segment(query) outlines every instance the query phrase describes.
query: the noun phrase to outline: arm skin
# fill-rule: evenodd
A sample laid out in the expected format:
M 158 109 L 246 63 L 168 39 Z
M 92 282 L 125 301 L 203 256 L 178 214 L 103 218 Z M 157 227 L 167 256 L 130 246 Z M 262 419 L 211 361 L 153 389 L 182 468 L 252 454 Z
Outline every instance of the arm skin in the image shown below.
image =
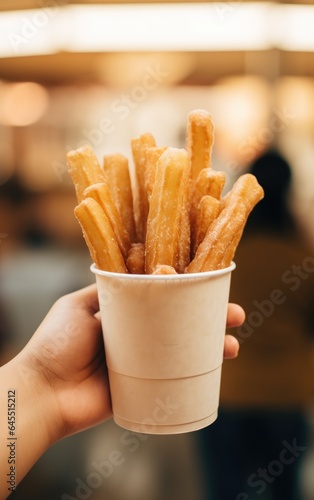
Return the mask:
M 9 497 L 10 477 L 6 475 L 10 472 L 9 456 L 18 463 L 12 477 L 16 486 L 45 451 L 53 444 L 63 438 L 98 424 L 112 416 L 107 376 L 96 286 L 92 285 L 83 289 L 60 298 L 54 305 L 24 349 L 12 360 L 0 368 L 0 500 Z M 239 326 L 244 320 L 244 310 L 236 304 L 229 304 L 227 323 L 227 327 Z M 14 436 L 16 441 L 9 435 L 8 420 L 8 394 L 9 390 L 14 390 L 16 407 Z M 239 345 L 236 339 L 230 335 L 226 335 L 224 357 L 233 358 L 237 356 Z

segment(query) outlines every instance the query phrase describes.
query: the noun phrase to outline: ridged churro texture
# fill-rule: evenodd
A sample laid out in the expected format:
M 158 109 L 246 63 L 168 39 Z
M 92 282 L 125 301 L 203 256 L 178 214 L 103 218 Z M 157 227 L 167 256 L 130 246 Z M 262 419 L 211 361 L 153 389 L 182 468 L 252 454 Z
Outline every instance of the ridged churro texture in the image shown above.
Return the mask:
M 116 206 L 113 201 L 111 194 L 106 182 L 102 182 L 104 183 L 94 184 L 88 187 L 84 192 L 84 198 L 93 198 L 100 206 L 104 212 L 108 219 L 111 225 L 117 241 L 119 247 L 125 259 L 131 246 L 128 234 L 123 224 L 123 222 L 119 212 Z
M 195 182 L 202 169 L 211 167 L 211 153 L 214 140 L 214 129 L 211 115 L 206 110 L 195 110 L 190 112 L 188 116 L 187 133 L 187 150 L 189 154 L 191 165 L 191 171 L 190 176 L 192 182 Z
M 104 155 L 102 168 L 91 146 L 85 146 L 67 154 L 68 169 L 74 184 L 78 202 L 75 212 L 92 258 L 98 268 L 109 271 L 136 274 L 167 274 L 198 273 L 228 267 L 233 260 L 249 214 L 264 195 L 263 190 L 252 174 L 241 175 L 228 193 L 223 195 L 226 179 L 226 172 L 214 170 L 212 163 L 212 151 L 214 140 L 214 130 L 211 115 L 206 111 L 197 109 L 188 114 L 187 120 L 185 149 L 157 145 L 153 134 L 145 133 L 131 140 L 132 167 L 126 157 L 121 154 Z
M 84 192 L 86 188 L 93 184 L 100 183 L 105 181 L 105 175 L 94 152 L 90 146 L 84 146 L 76 150 L 70 151 L 67 155 L 67 160 L 68 170 L 71 176 L 75 189 L 78 202 L 82 201 L 84 198 Z
M 166 265 L 174 267 L 177 272 L 184 272 L 184 268 L 181 268 L 180 256 L 181 250 L 181 234 L 183 227 L 183 218 L 188 203 L 187 194 L 189 167 L 188 153 L 183 149 L 167 148 L 165 152 L 161 155 L 157 163 L 155 181 L 150 200 L 150 204 L 147 225 L 145 271 L 149 274 L 153 273 L 158 265 Z
M 123 223 L 128 233 L 129 239 L 133 244 L 137 240 L 134 216 L 133 201 L 133 195 L 130 176 L 128 159 L 124 155 L 117 153 L 118 154 L 105 155 L 103 159 L 103 167 L 106 181 L 110 190 L 114 202 L 120 214 Z
M 124 259 L 115 237 L 112 227 L 108 218 L 98 203 L 93 198 L 85 198 L 75 209 L 75 215 L 81 226 L 84 237 L 92 258 L 98 269 L 106 270 L 111 272 L 128 273 Z
M 137 138 L 133 139 L 131 143 L 132 152 L 135 171 L 135 175 L 137 183 L 136 186 L 137 187 L 134 207 L 138 241 L 145 242 L 148 211 L 149 209 L 148 195 L 146 187 L 146 152 L 147 148 L 156 146 L 154 137 L 150 133 L 146 133 Z
M 217 217 L 210 225 L 203 240 L 198 247 L 194 258 L 187 268 L 187 273 L 197 272 L 201 272 L 224 268 L 229 266 L 235 254 L 236 249 L 242 234 L 245 224 L 250 213 L 254 207 L 264 196 L 263 190 L 253 175 L 249 174 L 243 174 L 235 183 L 229 194 L 225 205 Z

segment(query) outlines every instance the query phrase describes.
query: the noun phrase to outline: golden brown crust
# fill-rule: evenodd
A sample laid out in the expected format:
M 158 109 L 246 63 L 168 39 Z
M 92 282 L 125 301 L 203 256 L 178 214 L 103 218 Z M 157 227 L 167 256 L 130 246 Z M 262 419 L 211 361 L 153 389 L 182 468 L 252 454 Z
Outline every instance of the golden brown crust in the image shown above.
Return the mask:
M 146 133 L 132 140 L 131 145 L 136 182 L 131 182 L 128 159 L 121 154 L 105 155 L 102 170 L 95 155 L 89 145 L 67 154 L 67 161 L 79 203 L 75 210 L 93 260 L 100 269 L 137 274 L 165 274 L 201 272 L 228 267 L 233 259 L 249 214 L 256 204 L 263 196 L 263 190 L 253 175 L 245 174 L 238 179 L 228 194 L 222 197 L 226 176 L 224 172 L 214 170 L 211 165 L 211 153 L 214 137 L 211 115 L 205 110 L 194 110 L 188 115 L 187 132 L 187 150 L 169 147 L 157 147 L 153 135 Z
M 93 198 L 86 198 L 75 208 L 74 212 L 76 217 L 80 223 L 85 240 L 90 252 L 91 257 L 98 269 L 111 272 L 124 273 L 128 273 L 124 259 L 117 242 L 112 227 L 108 218 L 98 203 Z
M 90 146 L 86 145 L 76 150 L 70 151 L 67 155 L 67 160 L 68 170 L 72 179 L 75 189 L 78 203 L 83 200 L 85 189 L 93 184 L 103 182 L 105 181 L 105 176 L 103 171 L 94 152 Z

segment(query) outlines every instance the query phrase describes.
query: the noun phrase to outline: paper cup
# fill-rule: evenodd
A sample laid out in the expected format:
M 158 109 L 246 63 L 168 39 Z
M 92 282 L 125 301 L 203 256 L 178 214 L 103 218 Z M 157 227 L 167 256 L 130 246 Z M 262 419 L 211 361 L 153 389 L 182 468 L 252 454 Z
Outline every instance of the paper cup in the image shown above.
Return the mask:
M 156 434 L 172 434 L 193 431 L 209 425 L 217 418 L 228 300 L 229 296 L 231 273 L 236 266 L 233 262 L 230 267 L 220 270 L 202 273 L 170 275 L 134 275 L 105 272 L 97 269 L 93 263 L 91 270 L 96 276 L 114 419 L 117 424 L 132 431 Z

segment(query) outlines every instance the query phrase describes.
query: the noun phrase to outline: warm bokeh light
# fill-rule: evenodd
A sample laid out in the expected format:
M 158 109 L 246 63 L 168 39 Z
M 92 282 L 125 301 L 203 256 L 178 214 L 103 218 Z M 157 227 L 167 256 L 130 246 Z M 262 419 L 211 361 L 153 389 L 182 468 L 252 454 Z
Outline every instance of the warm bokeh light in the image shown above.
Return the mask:
M 313 79 L 308 78 L 294 77 L 282 77 L 275 87 L 275 93 L 277 97 L 278 106 L 285 110 L 290 115 L 292 127 L 296 127 L 304 133 L 307 131 L 311 134 L 313 133 L 314 123 L 314 84 Z
M 132 86 L 144 85 L 145 91 L 145 79 L 149 76 L 148 72 L 162 72 L 159 80 L 154 79 L 152 74 L 147 82 L 148 90 L 153 90 L 161 81 L 163 85 L 170 85 L 175 84 L 183 80 L 193 71 L 195 64 L 195 60 L 192 54 L 188 53 L 181 53 L 161 52 L 148 54 L 144 52 L 140 53 L 113 53 L 102 56 L 97 61 L 96 73 L 98 77 L 108 85 L 115 88 L 119 87 L 124 88 Z
M 219 97 L 219 112 L 215 118 L 216 125 L 217 129 L 216 134 L 216 146 L 219 156 L 227 162 L 231 160 L 244 167 L 256 156 L 272 142 L 274 133 L 269 126 L 268 122 L 270 113 L 270 87 L 266 80 L 258 77 L 250 76 L 229 78 L 221 81 L 217 87 L 217 97 Z
M 3 85 L 0 89 L 0 123 L 9 126 L 27 126 L 37 122 L 44 114 L 48 106 L 49 99 L 47 91 L 43 86 L 33 82 L 21 82 L 23 83 L 18 83 Z

